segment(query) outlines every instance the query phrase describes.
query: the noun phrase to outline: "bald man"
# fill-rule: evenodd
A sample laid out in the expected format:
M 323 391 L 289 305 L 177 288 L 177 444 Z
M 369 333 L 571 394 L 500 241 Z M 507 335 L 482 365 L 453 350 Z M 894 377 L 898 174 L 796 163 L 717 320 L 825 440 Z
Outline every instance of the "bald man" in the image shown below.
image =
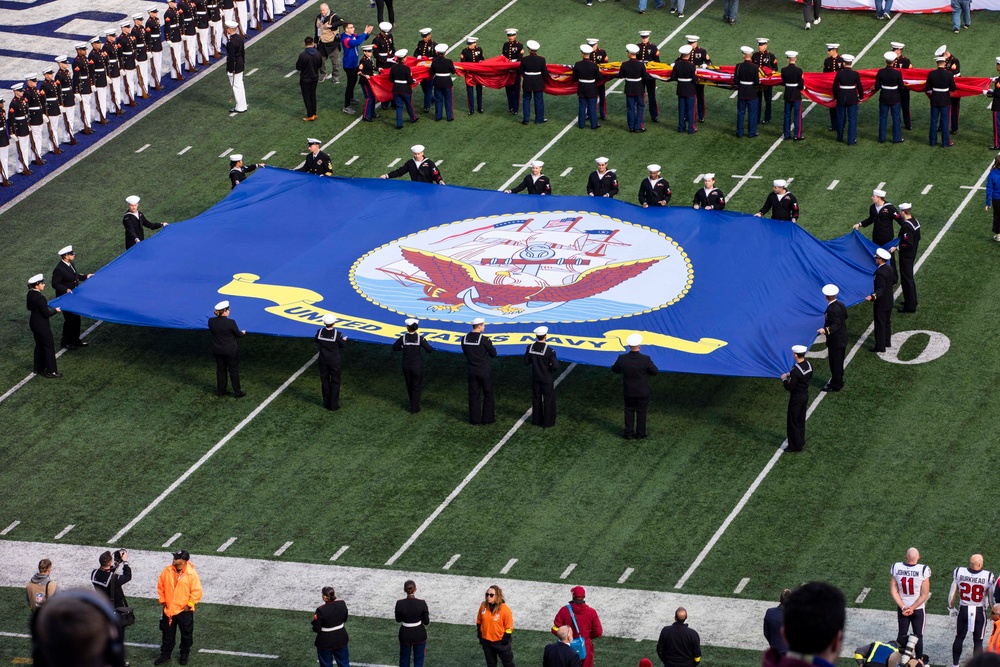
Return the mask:
M 964 640 L 970 628 L 973 630 L 973 652 L 975 656 L 982 653 L 986 622 L 986 611 L 990 604 L 995 580 L 993 573 L 983 568 L 984 563 L 982 554 L 974 554 L 970 557 L 969 566 L 956 568 L 953 575 L 953 581 L 948 598 L 948 606 L 954 616 L 957 605 L 956 636 L 952 647 L 953 667 L 957 667 L 962 651 Z
M 891 580 L 890 593 L 897 606 L 897 616 L 898 628 L 897 643 L 901 646 L 905 646 L 909 633 L 918 636 L 918 642 L 915 648 L 917 657 L 923 656 L 923 637 L 925 622 L 925 604 L 930 594 L 929 579 L 932 571 L 927 565 L 919 564 L 920 554 L 916 548 L 911 547 L 907 551 L 903 562 L 896 562 L 891 569 Z
M 681 607 L 676 610 L 673 624 L 665 627 L 661 631 L 656 648 L 657 654 L 665 667 L 696 667 L 701 659 L 700 635 L 686 624 L 688 616 L 685 608 Z

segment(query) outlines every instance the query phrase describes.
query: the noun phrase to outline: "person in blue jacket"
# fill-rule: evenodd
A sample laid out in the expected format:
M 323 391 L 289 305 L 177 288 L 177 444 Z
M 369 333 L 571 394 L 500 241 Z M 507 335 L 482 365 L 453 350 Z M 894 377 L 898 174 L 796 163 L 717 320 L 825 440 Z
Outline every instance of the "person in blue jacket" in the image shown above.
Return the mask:
M 357 34 L 353 23 L 348 22 L 344 26 L 344 33 L 341 37 L 341 44 L 343 48 L 342 67 L 347 77 L 345 91 L 344 106 L 343 111 L 348 114 L 354 114 L 355 110 L 351 106 L 354 100 L 353 96 L 358 79 L 358 73 L 360 57 L 358 48 L 369 36 L 373 30 L 373 26 L 366 25 L 363 34 Z

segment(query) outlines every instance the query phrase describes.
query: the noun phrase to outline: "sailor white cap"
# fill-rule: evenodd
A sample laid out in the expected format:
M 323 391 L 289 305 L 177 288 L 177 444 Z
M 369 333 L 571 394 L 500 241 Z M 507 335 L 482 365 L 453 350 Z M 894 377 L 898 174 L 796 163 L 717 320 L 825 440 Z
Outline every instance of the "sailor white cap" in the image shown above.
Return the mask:
M 912 204 L 910 203 L 903 203 L 898 206 L 899 210 L 908 210 L 912 209 Z
M 432 28 L 426 27 L 428 28 L 424 28 L 420 29 L 419 33 L 423 36 L 424 36 L 428 35 L 432 33 Z
M 840 48 L 840 44 L 838 43 L 829 43 L 825 45 L 828 51 L 832 50 L 836 50 Z
M 894 49 L 902 49 L 905 47 L 905 43 L 899 42 L 891 42 L 891 48 Z
M 661 166 L 658 164 L 651 164 L 647 166 L 647 170 L 650 172 L 658 172 L 661 170 Z
M 529 40 L 524 44 L 528 49 L 532 51 L 536 51 L 540 49 L 540 45 L 537 41 L 533 40 Z
M 599 157 L 595 159 L 596 164 L 597 163 L 608 163 L 609 159 L 605 157 Z
M 105 35 L 108 36 L 113 36 L 117 34 L 117 32 L 114 28 L 110 28 L 105 30 Z
M 878 197 L 883 198 L 887 195 L 886 191 L 879 189 L 875 189 L 872 191 L 872 195 Z
M 129 28 L 129 30 L 132 26 L 132 23 L 129 21 L 124 21 L 120 23 L 120 27 L 123 28 Z
M 651 30 L 640 30 L 638 33 L 640 37 L 644 38 L 648 38 L 651 34 Z
M 25 81 L 28 81 L 37 80 L 37 74 L 33 73 L 28 73 L 30 74 L 25 74 L 23 77 Z
M 12 91 L 19 91 L 23 89 L 24 88 L 24 84 L 23 82 L 19 82 L 12 85 L 11 88 Z
M 78 43 L 74 45 L 74 48 L 78 50 L 86 50 L 87 48 L 87 44 L 85 43 Z
M 588 55 L 593 53 L 593 49 L 591 46 L 584 44 L 579 47 L 582 54 Z
M 479 42 L 478 41 L 478 37 L 474 36 L 468 36 L 466 40 L 467 44 L 471 44 Z
M 214 306 L 214 310 L 218 311 L 225 310 L 230 308 L 230 303 L 227 299 L 219 302 Z
M 533 167 L 540 167 L 544 166 L 544 162 L 539 160 L 534 160 L 530 162 L 530 166 Z
M 149 13 L 156 13 L 160 10 L 154 5 L 147 7 L 146 12 Z
M 228 28 L 234 29 L 239 27 L 239 23 L 232 21 L 226 21 L 225 23 L 225 27 Z
M 404 320 L 405 325 L 408 326 L 418 325 L 419 324 L 419 320 L 415 318 L 408 318 Z
M 394 52 L 394 56 L 397 58 L 404 58 L 408 55 L 408 50 L 406 49 L 400 49 Z
M 700 37 L 697 35 L 686 35 L 685 37 L 688 43 L 695 43 L 699 41 Z
M 440 43 L 435 46 L 435 52 L 439 54 L 443 54 L 447 52 L 448 48 L 447 44 L 441 43 Z
M 57 254 L 60 256 L 67 254 L 75 254 L 74 250 L 72 245 L 68 245 L 59 250 Z
M 785 188 L 787 185 L 787 181 L 783 179 L 776 179 L 772 182 L 774 187 L 778 187 Z
M 474 326 L 482 324 L 485 324 L 485 320 L 481 317 L 477 317 L 472 320 L 471 324 Z
M 943 56 L 947 51 L 947 45 L 943 45 L 936 49 L 933 55 L 938 56 Z
M 54 67 L 50 66 L 46 66 L 42 71 L 43 75 L 46 74 L 50 74 L 54 73 Z
M 320 144 L 322 143 L 319 139 L 310 137 L 311 138 L 307 138 L 307 145 Z
M 808 351 L 807 347 L 803 345 L 795 345 L 791 347 L 791 350 L 794 354 L 803 355 Z
M 758 45 L 765 44 L 769 43 L 769 38 L 756 38 L 756 41 Z
M 128 197 L 125 200 L 127 204 L 131 205 L 135 205 L 139 203 L 141 198 L 135 195 L 133 195 Z
M 741 45 L 740 50 L 743 54 L 752 54 L 754 51 L 751 47 L 747 46 L 742 46 Z
M 678 52 L 682 55 L 689 55 L 693 50 L 690 45 L 685 44 L 679 47 Z
M 518 30 L 514 28 L 509 28 L 505 30 L 506 35 L 511 36 L 518 34 Z
M 135 13 L 132 18 L 135 20 L 141 20 L 145 17 L 143 13 Z
M 380 30 L 384 32 L 390 32 L 393 26 L 392 23 L 388 22 L 381 22 L 378 26 Z
M 587 44 L 593 47 L 599 43 L 599 39 L 597 38 L 587 38 L 586 41 Z
M 703 175 L 703 179 L 715 179 L 715 174 L 713 173 L 707 173 Z
M 932 59 L 936 62 L 946 62 L 947 58 L 942 55 L 938 56 L 936 56 Z
M 549 330 L 547 326 L 539 326 L 534 329 L 533 332 L 536 336 L 545 336 Z
M 67 56 L 62 55 L 55 57 L 55 62 L 60 63 L 66 63 L 68 60 Z
M 855 60 L 855 56 L 850 54 L 846 54 L 842 56 L 843 61 L 847 64 L 851 64 Z
M 415 153 L 413 154 L 419 153 L 423 153 L 425 149 L 425 146 L 418 144 L 411 147 L 411 152 Z
M 888 251 L 883 248 L 878 248 L 876 252 L 876 256 L 881 258 L 887 260 L 891 259 L 891 255 L 889 251 Z
M 790 59 L 795 58 L 799 55 L 797 51 L 790 50 L 785 52 L 785 56 Z
M 635 347 L 641 345 L 643 340 L 641 334 L 633 333 L 626 338 L 626 344 L 630 347 Z
M 839 293 L 839 286 L 832 284 L 826 284 L 822 289 L 823 295 L 828 296 L 837 296 Z
M 627 44 L 626 46 L 626 50 L 627 52 L 632 54 L 636 54 L 640 51 L 638 45 L 634 44 Z
M 243 155 L 241 154 L 231 154 L 230 157 L 230 161 L 231 163 L 235 163 L 243 160 Z
M 44 274 L 36 274 L 27 280 L 29 285 L 34 285 L 40 283 L 45 283 Z
M 897 57 L 895 52 L 893 51 L 888 51 L 883 54 L 884 59 L 888 62 L 893 62 L 896 58 Z
M 336 317 L 333 313 L 329 313 L 322 316 L 322 321 L 324 325 L 333 325 L 336 321 Z
M 997 57 L 996 59 L 996 63 L 999 64 L 1000 64 L 1000 57 Z

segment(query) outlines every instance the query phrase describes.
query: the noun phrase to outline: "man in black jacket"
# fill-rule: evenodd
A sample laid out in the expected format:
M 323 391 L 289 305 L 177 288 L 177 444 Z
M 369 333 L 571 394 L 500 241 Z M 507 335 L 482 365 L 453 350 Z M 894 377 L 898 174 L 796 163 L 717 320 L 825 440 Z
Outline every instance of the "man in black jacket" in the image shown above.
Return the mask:
M 123 224 L 125 231 L 125 249 L 127 250 L 144 239 L 144 233 L 143 228 L 154 230 L 167 226 L 170 223 L 153 223 L 148 221 L 144 215 L 138 209 L 139 202 L 142 200 L 137 196 L 133 195 L 126 198 L 128 209 L 123 218 Z
M 122 587 L 132 579 L 131 569 L 128 563 L 128 552 L 123 549 L 114 555 L 109 551 L 105 551 L 99 558 L 99 568 L 91 571 L 91 581 L 96 592 L 106 597 L 114 609 L 128 606 Z M 123 641 L 125 629 L 124 624 L 121 628 Z
M 895 271 L 888 263 L 891 257 L 890 253 L 883 248 L 879 248 L 875 257 L 877 268 L 873 275 L 874 285 L 872 294 L 866 297 L 866 301 L 872 302 L 874 318 L 874 332 L 875 342 L 870 351 L 878 353 L 885 352 L 887 347 L 891 345 L 891 315 L 894 299 L 893 289 L 897 279 Z
M 545 646 L 543 654 L 543 660 L 542 667 L 580 667 L 581 660 L 577 652 L 569 645 L 573 638 L 573 629 L 569 626 L 560 626 L 557 631 L 557 635 L 558 641 L 552 643 Z
M 472 331 L 464 336 L 461 343 L 462 350 L 467 360 L 467 373 L 470 423 L 474 425 L 495 423 L 494 396 L 489 358 L 498 356 L 491 339 L 484 335 L 485 323 L 484 318 L 475 318 L 472 322 Z
M 836 73 L 833 82 L 833 92 L 836 100 L 837 116 L 837 141 L 844 141 L 844 132 L 847 131 L 847 145 L 855 145 L 857 141 L 857 129 L 858 107 L 864 94 L 864 89 L 860 75 L 852 69 L 854 56 L 846 53 L 843 57 L 845 67 Z
M 397 178 L 405 174 L 409 174 L 411 181 L 444 185 L 443 179 L 434 162 L 424 156 L 425 147 L 419 144 L 412 147 L 413 159 L 405 162 L 396 169 L 381 176 L 381 179 Z
M 71 245 L 63 248 L 59 251 L 61 260 L 52 271 L 52 285 L 58 297 L 71 292 L 81 283 L 93 275 L 78 273 L 74 264 L 75 252 Z M 63 312 L 64 324 L 60 346 L 72 350 L 89 345 L 80 339 L 81 327 L 81 317 L 75 313 Z
M 431 353 L 435 350 L 418 331 L 419 321 L 414 318 L 407 318 L 405 322 L 406 332 L 393 343 L 393 351 L 403 352 L 402 369 L 408 395 L 410 413 L 415 414 L 419 412 L 424 376 L 424 368 L 421 350 Z
M 956 90 L 955 78 L 953 73 L 947 68 L 947 57 L 943 54 L 935 56 L 937 68 L 928 73 L 925 84 L 925 92 L 929 97 L 931 109 L 929 132 L 929 144 L 935 147 L 939 129 L 941 134 L 941 146 L 950 147 L 953 143 L 950 138 L 951 116 L 953 110 L 951 92 Z
M 823 386 L 822 391 L 840 391 L 843 387 L 844 364 L 848 339 L 846 328 L 847 311 L 845 306 L 837 300 L 839 289 L 835 284 L 827 284 L 821 289 L 828 303 L 824 317 L 824 326 L 816 332 L 826 336 L 829 363 L 831 372 L 831 379 Z
M 534 40 L 528 40 L 525 45 L 529 51 L 529 55 L 522 57 L 519 72 L 522 79 L 523 91 L 522 107 L 523 111 L 523 117 L 522 124 L 529 124 L 532 101 L 534 102 L 535 122 L 537 124 L 546 122 L 544 111 L 544 94 L 545 82 L 548 76 L 546 59 L 537 54 L 541 44 Z
M 618 193 L 619 188 L 616 174 L 608 169 L 608 158 L 604 157 L 596 157 L 597 169 L 591 173 L 588 179 L 587 188 L 588 195 L 597 197 L 614 198 Z
M 396 129 L 403 129 L 403 109 L 405 108 L 411 123 L 415 123 L 420 119 L 415 115 L 412 105 L 412 87 L 414 83 L 411 69 L 404 62 L 408 52 L 406 49 L 399 49 L 394 53 L 395 61 L 389 69 L 389 79 L 392 84 L 393 101 L 396 111 Z
M 887 193 L 880 189 L 874 189 L 872 195 L 872 203 L 869 210 L 869 217 L 855 224 L 853 228 L 858 229 L 873 225 L 872 240 L 877 246 L 883 246 L 891 241 L 895 235 L 894 222 L 898 221 L 900 216 L 893 204 L 886 202 Z
M 903 139 L 901 133 L 901 91 L 905 89 L 902 73 L 893 64 L 897 60 L 895 51 L 884 52 L 886 66 L 878 71 L 875 80 L 874 91 L 880 91 L 879 102 L 879 142 L 884 143 L 886 139 L 888 119 L 891 113 L 892 123 L 892 143 L 901 143 Z
M 602 77 L 598 65 L 590 58 L 594 50 L 588 45 L 580 45 L 581 60 L 573 64 L 572 75 L 578 86 L 578 128 L 583 130 L 589 117 L 592 130 L 600 127 L 597 114 L 598 91 L 598 83 Z
M 646 167 L 650 175 L 641 182 L 638 197 L 639 204 L 644 208 L 652 206 L 668 206 L 672 195 L 668 181 L 660 176 L 661 167 L 657 164 L 651 164 Z
M 791 348 L 794 357 L 795 363 L 789 372 L 782 374 L 781 379 L 785 388 L 789 393 L 789 401 L 787 409 L 786 424 L 787 452 L 799 452 L 804 449 L 805 439 L 805 425 L 808 402 L 808 390 L 813 372 L 811 364 L 804 358 L 808 348 L 803 345 L 796 345 Z
M 317 635 L 315 642 L 320 667 L 333 667 L 335 659 L 338 665 L 349 665 L 349 652 L 348 648 L 349 638 L 345 625 L 348 615 L 348 609 L 345 601 L 336 599 L 334 587 L 324 587 L 322 591 L 323 605 L 316 610 L 312 620 L 312 629 Z
M 532 424 L 544 428 L 554 426 L 556 417 L 556 407 L 554 389 L 554 375 L 560 370 L 555 350 L 546 341 L 548 327 L 540 326 L 533 330 L 537 341 L 527 346 L 524 357 L 524 364 L 532 367 Z
M 803 70 L 796 64 L 798 55 L 797 51 L 786 51 L 785 55 L 789 64 L 781 70 L 781 75 L 784 86 L 784 103 L 783 136 L 785 140 L 791 139 L 797 141 L 802 140 L 802 108 Z
M 780 220 L 797 222 L 799 215 L 799 208 L 795 196 L 787 190 L 788 182 L 782 178 L 773 180 L 772 192 L 767 197 L 763 206 L 754 216 L 761 217 L 770 211 L 772 220 Z
M 49 319 L 62 309 L 50 307 L 46 298 L 41 293 L 45 286 L 44 275 L 37 274 L 28 279 L 28 290 L 26 300 L 26 306 L 30 313 L 29 326 L 35 340 L 33 373 L 49 378 L 59 378 L 63 375 L 57 371 L 54 342 Z
M 323 58 L 317 50 L 312 36 L 304 39 L 304 51 L 299 54 L 295 68 L 300 73 L 300 87 L 306 110 L 306 116 L 302 119 L 306 121 L 315 121 L 317 117 L 317 105 L 316 92 L 323 63 Z
M 336 316 L 332 314 L 325 314 L 322 319 L 324 326 L 317 331 L 315 339 L 320 348 L 319 357 L 319 366 L 324 407 L 328 410 L 334 411 L 339 409 L 342 364 L 340 350 L 345 347 L 347 338 L 335 329 Z
M 511 189 L 505 190 L 506 193 L 518 193 L 525 190 L 529 195 L 552 195 L 550 179 L 541 172 L 545 162 L 539 160 L 535 160 L 530 163 L 531 173 L 526 175 L 518 185 Z
M 213 317 L 208 319 L 208 328 L 212 338 L 212 350 L 216 360 L 217 370 L 217 396 L 224 396 L 228 394 L 227 387 L 227 372 L 232 383 L 235 398 L 240 398 L 247 395 L 241 390 L 239 372 L 238 347 L 237 340 L 246 334 L 246 330 L 240 330 L 235 322 L 229 317 L 230 311 L 230 304 L 227 299 L 216 304 Z
M 674 624 L 662 628 L 657 644 L 657 655 L 666 667 L 694 667 L 700 662 L 701 656 L 700 638 L 699 634 L 687 626 L 687 611 L 682 607 L 676 610 Z
M 750 138 L 757 137 L 760 108 L 757 91 L 760 79 L 760 70 L 757 64 L 753 62 L 754 49 L 742 45 L 741 50 L 743 60 L 734 67 L 734 81 L 737 86 L 737 119 L 736 136 L 741 139 L 744 135 L 744 117 L 747 117 L 747 133 Z
M 230 113 L 241 113 L 246 112 L 248 108 L 243 80 L 245 64 L 245 49 L 243 36 L 238 33 L 239 24 L 234 21 L 229 21 L 225 23 L 227 39 L 227 59 L 226 70 L 232 89 L 235 105 L 230 109 Z
M 432 83 L 434 95 L 435 113 L 435 121 L 440 121 L 444 116 L 449 123 L 454 120 L 453 105 L 453 77 L 456 73 L 454 62 L 446 56 L 448 48 L 446 44 L 436 44 L 435 49 L 435 56 L 430 67 L 430 72 L 433 79 Z
M 697 74 L 695 66 L 691 60 L 692 46 L 685 44 L 679 48 L 679 57 L 674 62 L 670 78 L 677 83 L 676 93 L 678 100 L 678 132 L 692 134 L 697 132 L 695 121 L 695 105 Z
M 307 138 L 307 144 L 308 152 L 302 166 L 297 170 L 315 175 L 326 176 L 332 176 L 332 163 L 329 155 L 320 149 L 320 140 L 315 138 Z
M 624 406 L 624 439 L 647 438 L 646 419 L 650 398 L 649 377 L 658 374 L 658 370 L 650 357 L 641 353 L 642 336 L 636 333 L 629 336 L 626 341 L 629 351 L 618 356 L 610 370 L 623 376 Z
M 784 613 L 784 604 L 788 597 L 791 593 L 791 589 L 784 589 L 779 598 L 779 604 L 775 607 L 767 609 L 763 621 L 763 634 L 771 649 L 783 656 L 787 653 L 788 647 L 781 633 L 781 629 L 783 625 Z
M 920 239 L 920 224 L 912 214 L 912 203 L 902 203 L 899 208 L 902 219 L 898 236 L 899 242 L 891 251 L 897 253 L 901 287 L 902 289 L 903 303 L 897 312 L 906 313 L 917 312 L 917 296 L 914 278 L 914 267 Z

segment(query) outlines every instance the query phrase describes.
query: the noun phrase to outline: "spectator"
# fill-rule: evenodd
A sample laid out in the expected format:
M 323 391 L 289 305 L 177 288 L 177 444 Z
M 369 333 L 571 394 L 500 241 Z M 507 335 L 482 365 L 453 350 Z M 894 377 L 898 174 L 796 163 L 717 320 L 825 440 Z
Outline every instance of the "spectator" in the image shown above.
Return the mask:
M 570 645 L 573 635 L 573 628 L 564 625 L 552 630 L 559 640 L 545 646 L 543 654 L 543 667 L 581 667 L 581 660 L 578 654 Z M 592 661 L 589 650 L 586 657 Z
M 320 78 L 323 65 L 323 58 L 317 50 L 312 37 L 307 37 L 304 41 L 304 50 L 299 54 L 296 65 L 296 69 L 300 76 L 300 88 L 306 110 L 306 114 L 303 120 L 308 122 L 317 120 L 317 104 L 316 91 Z
M 323 587 L 322 592 L 322 597 L 324 604 L 316 610 L 312 620 L 312 629 L 317 635 L 315 642 L 320 667 L 332 667 L 335 659 L 338 667 L 350 667 L 348 646 L 349 638 L 345 625 L 348 615 L 347 604 L 342 600 L 337 600 L 334 587 Z
M 786 654 L 788 649 L 781 632 L 784 616 L 784 605 L 791 593 L 790 589 L 784 589 L 780 595 L 778 606 L 768 609 L 765 614 L 763 624 L 763 633 L 766 640 L 768 641 L 770 648 L 782 655 Z
M 341 56 L 341 50 L 339 38 L 340 34 L 340 28 L 344 25 L 344 21 L 335 13 L 331 12 L 328 4 L 324 3 L 320 5 L 320 13 L 316 19 L 318 47 L 318 52 L 322 59 L 319 75 L 320 80 L 332 80 L 334 84 L 339 84 L 339 71 Z M 326 60 L 329 59 L 330 65 L 329 73 L 326 71 Z
M 61 594 L 39 611 L 32 624 L 32 656 L 34 664 L 49 667 L 129 667 L 124 659 L 123 641 L 116 616 L 105 598 L 89 590 L 72 590 Z
M 400 667 L 410 667 L 410 654 L 413 653 L 413 667 L 423 667 L 427 638 L 427 632 L 425 626 L 429 624 L 429 611 L 426 601 L 416 598 L 415 594 L 417 589 L 414 581 L 408 579 L 403 586 L 406 597 L 397 601 L 395 607 L 395 620 L 400 623 L 399 633 L 400 651 Z
M 1000 604 L 996 604 L 991 607 L 990 617 L 993 622 L 992 631 L 986 647 L 986 652 L 995 654 L 1000 653 Z M 988 664 L 996 663 L 1000 666 L 1000 661 L 994 661 Z M 987 663 L 983 663 L 981 667 L 986 667 Z
M 662 629 L 659 638 L 656 650 L 659 657 L 665 667 L 693 667 L 699 663 L 701 658 L 700 638 L 697 632 L 687 626 L 687 610 L 681 607 L 676 610 L 673 624 Z
M 175 644 L 177 628 L 181 633 L 179 664 L 186 665 L 193 642 L 194 612 L 195 606 L 202 599 L 202 588 L 199 576 L 190 561 L 190 554 L 185 550 L 180 550 L 172 554 L 172 563 L 164 568 L 160 573 L 157 584 L 158 599 L 164 610 L 159 625 L 162 635 L 160 655 L 152 664 L 161 665 L 169 661 Z
M 57 589 L 57 583 L 51 579 L 52 561 L 46 558 L 39 561 L 38 568 L 38 572 L 32 576 L 31 580 L 26 584 L 26 599 L 29 610 L 33 613 L 43 606 L 50 597 L 56 593 Z
M 118 617 L 118 621 L 121 629 L 121 639 L 124 641 L 126 623 L 130 624 L 135 621 L 132 615 L 128 622 L 124 617 L 122 610 L 128 606 L 122 587 L 132 579 L 131 569 L 128 563 L 128 552 L 122 548 L 113 555 L 110 551 L 105 551 L 99 558 L 99 568 L 91 571 L 91 581 L 95 591 L 105 596 Z
M 558 636 L 562 627 L 569 627 L 571 631 L 571 638 L 583 637 L 586 649 L 586 656 L 582 660 L 583 667 L 593 667 L 594 661 L 594 652 L 592 640 L 600 637 L 604 634 L 601 622 L 596 611 L 585 602 L 586 592 L 583 586 L 576 586 L 571 589 L 571 602 L 561 608 L 555 617 L 551 631 Z
M 477 635 L 484 652 L 487 667 L 496 667 L 498 656 L 504 667 L 514 667 L 514 660 L 512 650 L 513 619 L 511 610 L 507 605 L 503 596 L 502 589 L 496 585 L 492 585 L 487 589 L 484 602 L 480 606 L 476 617 Z
M 952 27 L 955 34 L 959 33 L 960 21 L 966 30 L 971 26 L 971 0 L 951 0 L 952 17 L 953 23 Z
M 783 637 L 788 646 L 789 654 L 783 656 L 772 648 L 765 653 L 761 667 L 833 667 L 839 658 L 846 615 L 844 594 L 837 588 L 822 582 L 812 582 L 803 585 L 793 591 L 785 601 Z M 809 663 L 800 657 L 792 657 L 792 653 L 813 656 Z

